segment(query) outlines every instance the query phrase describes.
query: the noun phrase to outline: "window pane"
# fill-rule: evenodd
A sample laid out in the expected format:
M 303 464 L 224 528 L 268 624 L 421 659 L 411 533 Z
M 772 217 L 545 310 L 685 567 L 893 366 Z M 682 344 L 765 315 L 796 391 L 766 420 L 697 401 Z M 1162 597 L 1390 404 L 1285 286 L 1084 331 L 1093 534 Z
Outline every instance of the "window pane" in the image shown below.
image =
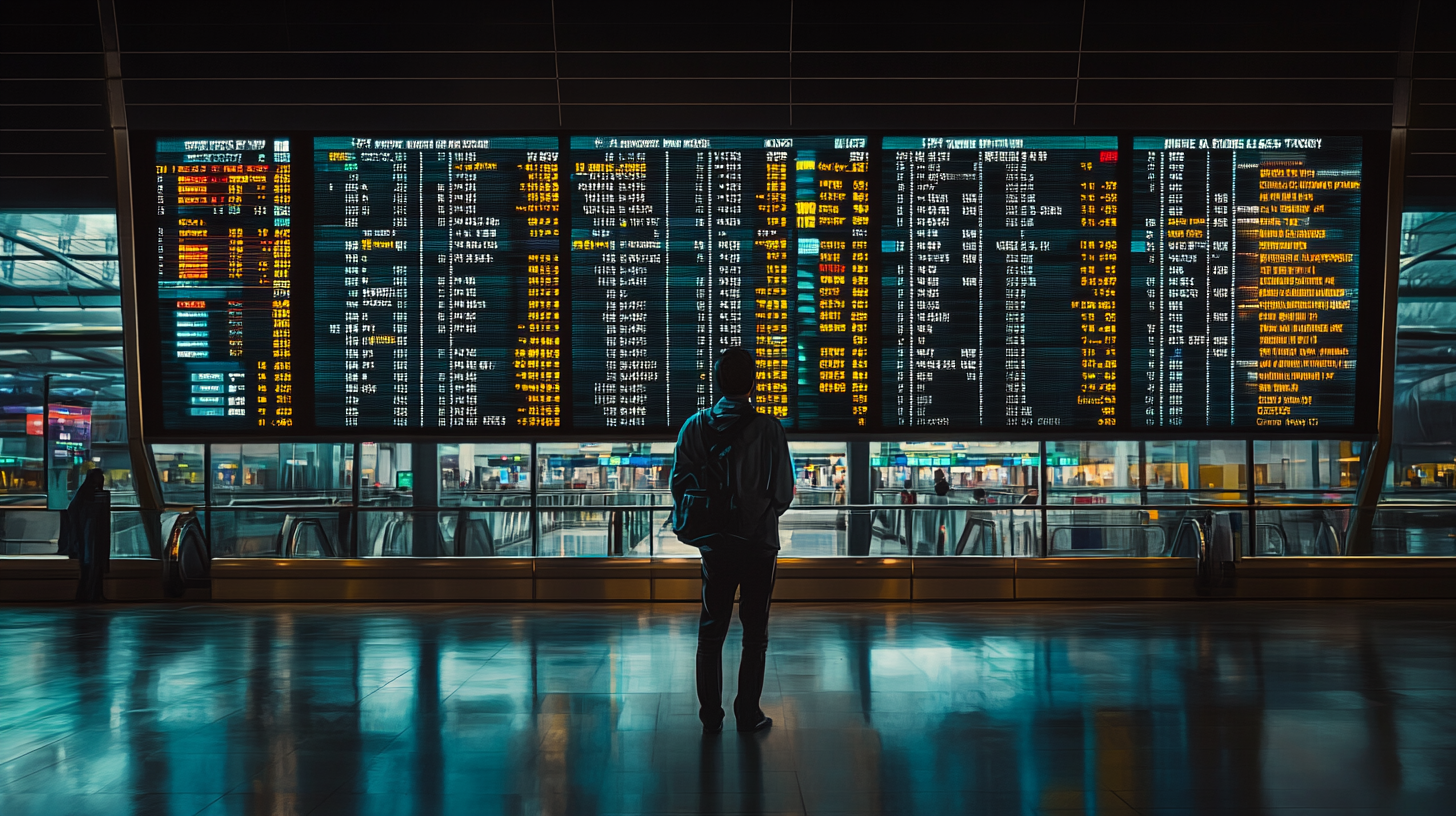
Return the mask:
M 438 445 L 438 454 L 440 473 L 439 504 L 446 507 L 465 506 L 524 506 L 530 503 L 530 445 L 526 443 L 492 444 L 461 443 Z
M 1141 456 L 1138 442 L 1128 441 L 1047 442 L 1046 476 L 1049 504 L 1137 504 L 1141 502 Z
M 1246 502 L 1247 484 L 1247 452 L 1245 440 L 1168 441 L 1164 440 L 1151 440 L 1144 443 L 1148 491 L 1158 491 L 1158 496 L 1148 498 L 1150 503 Z
M 157 444 L 152 446 L 153 455 L 159 475 L 164 501 L 171 503 L 203 505 L 205 491 L 204 446 L 200 444 Z
M 413 464 L 411 443 L 384 442 L 376 443 L 366 442 L 361 445 L 359 470 L 361 481 L 361 504 L 365 507 L 394 506 L 409 506 L 413 504 Z
M 539 482 L 539 504 L 547 506 L 671 505 L 669 480 L 673 461 L 674 442 L 619 442 L 615 443 L 542 443 L 537 446 Z
M 345 443 L 273 443 L 240 445 L 214 444 L 211 449 L 212 485 L 212 506 L 228 506 L 244 504 L 307 505 L 329 506 L 352 503 L 353 445 Z
M 871 442 L 870 449 L 874 504 L 906 504 L 913 496 L 916 503 L 1019 505 L 1036 503 L 1039 467 L 1037 443 L 1023 441 L 1001 442 Z M 936 488 L 943 475 L 945 487 Z
M 1257 501 L 1261 503 L 1345 503 L 1354 501 L 1363 465 L 1368 455 L 1369 444 L 1361 441 L 1335 440 L 1255 440 L 1254 445 L 1254 481 Z

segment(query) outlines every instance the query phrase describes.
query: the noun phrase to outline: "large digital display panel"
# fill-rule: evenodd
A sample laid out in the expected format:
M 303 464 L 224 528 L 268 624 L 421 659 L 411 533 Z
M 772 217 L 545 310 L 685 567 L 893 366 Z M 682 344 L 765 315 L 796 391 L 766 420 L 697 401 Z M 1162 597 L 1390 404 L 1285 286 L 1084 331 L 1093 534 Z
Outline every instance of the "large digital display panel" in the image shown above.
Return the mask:
M 1361 138 L 1200 136 L 1194 137 L 1138 137 L 1133 140 L 1132 323 L 1132 427 L 1216 429 L 1223 428 L 1297 429 L 1352 426 L 1356 416 L 1363 174 Z
M 320 428 L 552 429 L 560 425 L 562 355 L 559 172 L 559 144 L 556 137 L 342 137 L 314 138 L 314 234 L 317 415 Z
M 711 367 L 721 349 L 739 344 L 754 351 L 760 365 L 756 405 L 796 430 L 854 430 L 871 424 L 871 209 L 876 187 L 870 171 L 870 145 L 865 136 L 573 136 L 570 145 L 571 239 L 574 427 L 584 429 L 670 432 L 695 411 L 715 402 Z
M 711 365 L 723 347 L 742 344 L 760 358 L 758 406 L 796 433 L 1018 432 L 1307 434 L 1312 428 L 1358 433 L 1374 420 L 1373 375 L 1381 311 L 1385 179 L 1384 140 L 1367 135 L 691 135 L 513 136 L 432 134 L 182 132 L 146 135 L 133 160 L 137 230 L 143 403 L 149 434 L 172 441 L 241 432 L 249 437 L 378 433 L 461 437 L 670 436 L 691 413 L 715 401 Z M 292 149 L 310 149 L 312 161 L 292 163 Z
M 882 410 L 886 428 L 1026 428 L 1033 427 L 1114 428 L 1118 420 L 1120 392 L 1118 386 L 1119 313 L 1127 290 L 1120 274 L 1118 146 L 1117 137 L 894 136 L 883 139 L 882 174 L 887 195 L 883 212 L 881 272 Z
M 292 228 L 292 164 L 289 138 L 202 136 L 156 139 L 152 210 L 156 216 L 152 262 L 140 261 L 139 272 L 151 274 L 155 286 L 160 352 L 161 405 L 165 427 L 179 429 L 214 430 L 278 429 L 293 427 L 298 417 L 294 396 Z

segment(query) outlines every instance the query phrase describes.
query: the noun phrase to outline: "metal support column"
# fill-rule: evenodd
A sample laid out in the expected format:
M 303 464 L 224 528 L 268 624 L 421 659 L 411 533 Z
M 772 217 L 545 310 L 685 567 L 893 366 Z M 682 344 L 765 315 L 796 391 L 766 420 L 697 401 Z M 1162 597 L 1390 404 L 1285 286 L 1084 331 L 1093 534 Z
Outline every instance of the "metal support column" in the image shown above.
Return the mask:
M 1400 259 L 1399 250 L 1404 198 L 1404 179 L 1412 85 L 1414 50 L 1419 8 L 1419 3 L 1410 5 L 1402 28 L 1401 43 L 1394 83 L 1385 242 L 1378 404 L 1378 437 L 1361 476 L 1357 497 L 1357 506 L 1346 534 L 1346 553 L 1353 555 L 1370 554 L 1373 550 L 1371 530 L 1390 459 L 1393 437 L 1394 391 L 1397 342 Z
M 438 492 L 439 470 L 436 444 L 432 442 L 417 442 L 410 445 L 411 453 L 413 524 L 411 553 L 417 557 L 439 557 L 445 555 L 438 524 Z
M 873 504 L 873 495 L 868 441 L 850 441 L 846 450 L 847 487 L 847 501 L 850 506 Z M 869 556 L 872 545 L 872 514 L 867 510 L 850 511 L 847 526 L 847 549 L 850 556 Z
M 156 467 L 145 442 L 142 400 L 138 324 L 140 319 L 136 291 L 136 257 L 131 182 L 131 166 L 119 46 L 118 28 L 114 0 L 98 0 L 98 7 L 106 76 L 106 99 L 114 146 L 117 189 L 116 209 L 117 213 L 119 276 L 121 295 L 124 346 L 123 350 L 128 444 L 133 483 L 136 489 L 140 507 L 146 510 L 160 510 L 164 505 Z

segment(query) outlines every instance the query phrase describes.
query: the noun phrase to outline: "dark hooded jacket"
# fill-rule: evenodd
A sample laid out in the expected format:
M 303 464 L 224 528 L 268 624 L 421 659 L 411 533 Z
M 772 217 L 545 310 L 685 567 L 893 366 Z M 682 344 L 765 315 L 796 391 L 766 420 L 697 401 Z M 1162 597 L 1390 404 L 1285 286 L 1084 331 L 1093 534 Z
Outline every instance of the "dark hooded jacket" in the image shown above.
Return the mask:
M 730 400 L 724 396 L 711 409 L 697 412 L 684 423 L 679 435 L 671 477 L 671 487 L 675 503 L 680 502 L 685 491 L 696 483 L 696 475 L 706 466 L 709 447 L 716 439 L 706 439 L 708 427 L 717 432 L 738 434 L 730 460 L 734 472 L 729 482 L 736 487 L 738 504 L 756 524 L 745 525 L 752 531 L 747 547 L 775 550 L 780 549 L 778 517 L 788 509 L 794 494 L 794 471 L 782 424 L 769 416 L 758 412 L 749 400 Z M 713 538 L 699 549 L 714 550 Z

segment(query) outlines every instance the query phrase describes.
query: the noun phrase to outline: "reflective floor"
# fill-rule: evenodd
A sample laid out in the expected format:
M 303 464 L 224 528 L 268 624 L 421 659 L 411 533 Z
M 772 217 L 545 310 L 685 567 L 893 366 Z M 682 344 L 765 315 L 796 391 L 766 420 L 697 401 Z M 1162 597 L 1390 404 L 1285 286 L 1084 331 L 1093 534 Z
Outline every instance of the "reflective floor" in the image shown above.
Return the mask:
M 8 816 L 83 814 L 512 814 L 717 813 L 1450 814 L 1456 804 L 1456 603 L 1242 603 L 777 605 L 774 614 L 764 708 L 777 722 L 766 734 L 702 736 L 691 683 L 696 608 L 688 605 L 261 605 L 0 607 L 0 812 Z

